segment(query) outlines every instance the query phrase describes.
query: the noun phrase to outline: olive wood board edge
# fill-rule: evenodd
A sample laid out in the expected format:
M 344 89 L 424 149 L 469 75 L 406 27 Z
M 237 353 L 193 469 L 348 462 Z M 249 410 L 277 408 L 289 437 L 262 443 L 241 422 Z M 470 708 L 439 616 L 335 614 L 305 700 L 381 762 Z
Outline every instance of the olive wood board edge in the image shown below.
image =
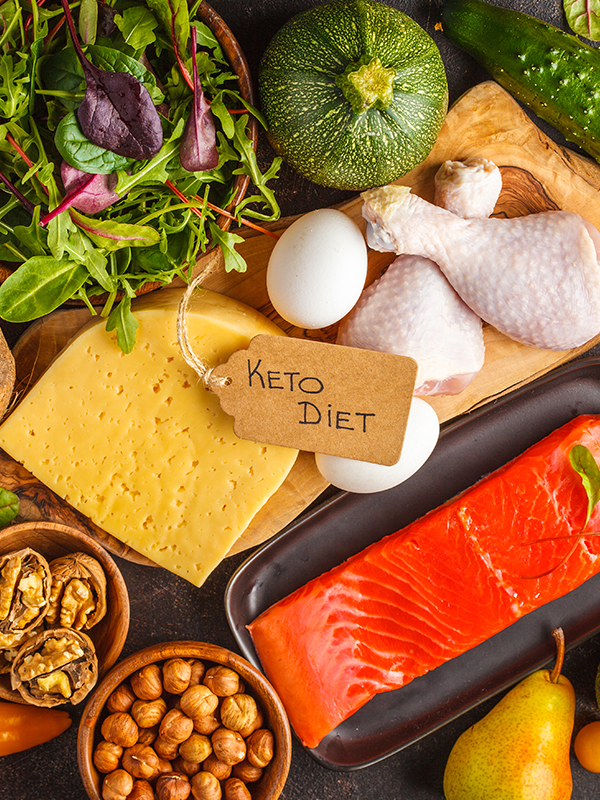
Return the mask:
M 509 217 L 561 208 L 579 213 L 600 229 L 600 165 L 552 142 L 527 116 L 515 100 L 494 81 L 485 81 L 464 94 L 450 110 L 438 139 L 427 160 L 399 181 L 429 201 L 433 199 L 433 178 L 441 162 L 482 155 L 500 166 L 504 183 L 494 216 Z M 529 382 L 577 356 L 600 341 L 600 335 L 582 347 L 558 352 L 527 347 L 509 339 L 487 324 L 484 328 L 486 355 L 483 370 L 460 395 L 427 398 L 442 423 L 466 413 Z M 266 267 L 276 240 L 270 235 L 242 232 L 245 240 L 238 246 L 249 267 L 245 273 L 225 273 L 220 251 L 214 250 L 199 259 L 195 274 L 203 273 L 203 287 L 229 295 L 261 311 L 291 336 L 335 342 L 337 324 L 317 331 L 299 330 L 280 318 L 270 304 L 266 288 Z M 153 563 L 105 532 L 50 491 L 0 449 L 0 481 L 20 495 L 21 501 L 19 520 L 43 518 L 76 526 L 103 544 L 113 554 L 144 564 Z M 313 454 L 302 452 L 284 483 L 255 517 L 230 551 L 230 555 L 266 541 L 306 509 L 328 486 L 316 468 Z M 16 403 L 70 338 L 91 317 L 87 308 L 63 308 L 32 324 L 13 348 L 16 366 Z M 395 255 L 370 251 L 367 284 L 380 276 Z M 362 202 L 360 196 L 337 206 L 364 228 L 361 212 Z M 296 217 L 289 217 L 270 227 L 279 231 L 287 228 Z

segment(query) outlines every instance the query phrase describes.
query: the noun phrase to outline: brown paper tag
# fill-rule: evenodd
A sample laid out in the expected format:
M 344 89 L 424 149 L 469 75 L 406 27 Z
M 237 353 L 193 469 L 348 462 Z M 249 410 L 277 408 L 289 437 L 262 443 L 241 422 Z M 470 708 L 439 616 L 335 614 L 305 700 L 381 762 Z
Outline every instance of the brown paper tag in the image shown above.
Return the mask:
M 212 371 L 209 386 L 218 396 L 222 409 L 234 417 L 234 431 L 240 438 L 387 465 L 395 464 L 400 458 L 416 377 L 417 365 L 413 358 L 326 343 L 262 334 L 252 339 L 248 349 L 234 352 L 229 360 Z M 227 379 L 223 385 L 218 385 L 214 378 Z

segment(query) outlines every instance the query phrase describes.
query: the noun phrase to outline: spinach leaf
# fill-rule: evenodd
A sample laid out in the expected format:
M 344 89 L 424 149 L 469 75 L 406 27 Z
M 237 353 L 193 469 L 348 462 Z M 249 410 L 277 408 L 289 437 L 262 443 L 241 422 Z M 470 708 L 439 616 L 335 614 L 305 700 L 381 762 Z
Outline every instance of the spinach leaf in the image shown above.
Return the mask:
M 64 259 L 60 261 L 51 256 L 36 256 L 23 263 L 0 287 L 0 317 L 10 322 L 24 322 L 36 319 L 54 310 L 76 293 L 89 277 L 88 270 L 81 264 Z
M 9 524 L 17 515 L 19 511 L 20 505 L 19 497 L 12 492 L 2 487 L 0 490 L 0 527 L 3 527 Z
M 180 57 L 186 52 L 190 33 L 190 21 L 187 0 L 147 0 L 148 5 L 162 25 L 164 30 L 171 39 Z
M 596 41 L 600 40 L 600 4 L 599 0 L 563 0 L 564 9 L 567 21 L 571 29 L 575 33 L 588 39 Z
M 74 110 L 80 103 L 83 98 L 85 83 L 82 70 L 73 48 L 69 47 L 40 59 L 40 79 L 46 90 L 59 97 L 62 104 L 69 110 Z
M 98 5 L 97 0 L 81 0 L 79 11 L 79 34 L 84 44 L 93 44 L 96 38 L 98 22 Z
M 157 85 L 154 75 L 142 64 L 137 60 L 118 50 L 98 45 L 88 47 L 88 55 L 93 64 L 106 71 L 129 73 L 135 77 L 148 91 L 154 104 L 158 105 L 164 101 L 164 95 Z
M 118 170 L 126 170 L 131 166 L 132 160 L 92 143 L 83 133 L 75 113 L 70 111 L 61 121 L 56 130 L 54 143 L 58 151 L 64 160 L 73 167 L 89 173 L 104 174 L 109 174 Z
M 117 335 L 117 343 L 123 352 L 127 354 L 131 352 L 135 344 L 135 336 L 139 324 L 135 318 L 131 310 L 131 297 L 126 294 L 109 315 L 106 326 L 107 331 L 115 330 Z
M 147 247 L 160 243 L 160 234 L 152 227 L 145 225 L 121 223 L 111 220 L 99 220 L 87 217 L 75 210 L 71 210 L 71 217 L 76 224 L 84 230 L 88 237 L 100 247 L 110 251 L 130 247 Z

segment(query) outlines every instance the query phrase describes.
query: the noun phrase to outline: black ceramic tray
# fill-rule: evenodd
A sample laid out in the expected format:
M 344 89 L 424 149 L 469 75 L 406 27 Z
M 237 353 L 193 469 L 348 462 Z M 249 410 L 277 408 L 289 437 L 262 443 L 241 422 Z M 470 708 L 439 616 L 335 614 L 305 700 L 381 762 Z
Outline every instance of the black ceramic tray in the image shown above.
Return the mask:
M 429 461 L 409 481 L 385 492 L 368 495 L 340 493 L 288 527 L 249 558 L 232 577 L 225 595 L 226 613 L 236 641 L 248 660 L 261 667 L 245 625 L 276 601 L 380 538 L 393 532 L 446 501 L 580 413 L 600 414 L 600 359 L 587 359 L 564 367 L 495 402 L 446 426 Z M 559 624 L 564 630 L 568 649 L 600 631 L 600 574 L 569 594 L 538 609 L 480 645 L 400 689 L 378 695 L 323 739 L 317 748 L 308 751 L 318 762 L 331 769 L 350 770 L 368 766 L 402 749 L 554 659 L 555 645 L 550 631 Z

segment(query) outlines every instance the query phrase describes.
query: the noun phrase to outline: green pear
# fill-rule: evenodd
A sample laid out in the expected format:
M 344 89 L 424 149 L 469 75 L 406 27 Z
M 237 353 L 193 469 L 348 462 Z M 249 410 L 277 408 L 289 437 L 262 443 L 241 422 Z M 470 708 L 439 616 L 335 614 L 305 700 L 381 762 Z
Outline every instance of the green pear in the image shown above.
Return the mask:
M 483 718 L 468 729 L 458 738 L 449 756 L 444 775 L 444 793 L 447 800 L 569 800 L 572 793 L 572 779 L 570 763 L 570 745 L 574 722 L 575 706 L 575 694 L 571 682 L 560 674 L 564 656 L 564 637 L 560 628 L 553 631 L 559 652 L 554 670 L 538 670 L 524 679 L 503 697 L 501 701 Z

